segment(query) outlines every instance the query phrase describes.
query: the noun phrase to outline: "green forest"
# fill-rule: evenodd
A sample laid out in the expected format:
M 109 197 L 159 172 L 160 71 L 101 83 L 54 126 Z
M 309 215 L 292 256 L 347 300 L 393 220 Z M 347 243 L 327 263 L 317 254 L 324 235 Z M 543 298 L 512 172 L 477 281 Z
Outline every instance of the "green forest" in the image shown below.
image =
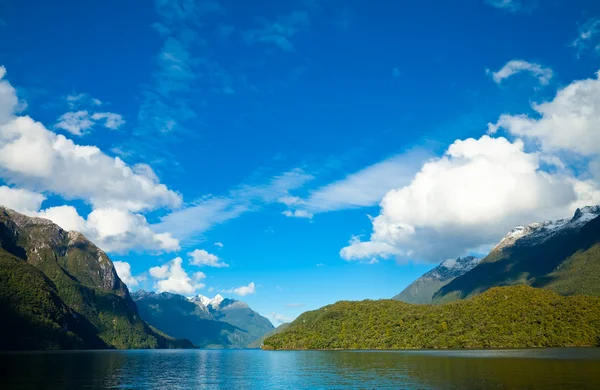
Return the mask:
M 283 349 L 405 349 L 569 347 L 600 346 L 600 298 L 579 295 L 564 297 L 551 291 L 524 286 L 507 287 L 496 287 L 470 299 L 452 302 L 441 305 L 411 304 L 393 300 L 368 300 L 357 302 L 342 301 L 301 315 L 285 330 L 266 339 L 262 349 L 276 350 Z

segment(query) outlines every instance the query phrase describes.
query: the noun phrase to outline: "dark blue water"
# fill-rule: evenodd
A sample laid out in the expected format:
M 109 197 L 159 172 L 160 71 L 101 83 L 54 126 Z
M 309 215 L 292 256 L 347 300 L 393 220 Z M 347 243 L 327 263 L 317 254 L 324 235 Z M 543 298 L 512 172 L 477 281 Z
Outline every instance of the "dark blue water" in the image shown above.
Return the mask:
M 160 350 L 8 353 L 0 354 L 1 379 L 0 389 L 101 389 L 250 389 L 345 389 L 349 388 L 386 389 L 470 389 L 474 388 L 503 389 L 533 388 L 556 389 L 600 389 L 600 349 L 546 349 L 541 350 L 465 351 L 362 352 L 338 351 L 284 351 L 274 352 L 255 350 Z

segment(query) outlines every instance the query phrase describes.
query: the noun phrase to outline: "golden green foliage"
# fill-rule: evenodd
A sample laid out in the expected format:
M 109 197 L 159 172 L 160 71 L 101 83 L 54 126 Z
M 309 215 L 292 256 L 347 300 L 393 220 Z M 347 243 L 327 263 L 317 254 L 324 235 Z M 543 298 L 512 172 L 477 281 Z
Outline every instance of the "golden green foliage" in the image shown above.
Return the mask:
M 264 342 L 263 349 L 426 349 L 449 348 L 507 348 L 597 346 L 600 340 L 600 298 L 583 296 L 564 297 L 550 291 L 523 286 L 493 288 L 471 299 L 439 305 L 419 305 L 390 300 L 352 302 L 344 301 L 302 314 L 285 331 L 267 338 Z

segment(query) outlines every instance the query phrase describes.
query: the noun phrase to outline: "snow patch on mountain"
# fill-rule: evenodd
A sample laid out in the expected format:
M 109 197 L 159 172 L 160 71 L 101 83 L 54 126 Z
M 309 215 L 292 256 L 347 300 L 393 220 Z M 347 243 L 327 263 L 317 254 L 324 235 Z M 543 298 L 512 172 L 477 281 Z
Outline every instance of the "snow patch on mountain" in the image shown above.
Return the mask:
M 200 305 L 206 308 L 212 307 L 213 309 L 217 309 L 225 299 L 224 297 L 219 294 L 215 295 L 215 297 L 211 298 L 209 298 L 201 294 L 197 295 L 187 299 L 193 302 L 200 306 Z
M 544 242 L 550 238 L 565 231 L 573 231 L 578 230 L 590 221 L 600 216 L 600 206 L 587 206 L 576 210 L 573 217 L 569 219 L 562 219 L 554 221 L 534 222 L 526 226 L 517 226 L 510 231 L 492 250 L 500 250 L 503 248 L 514 245 L 518 241 L 518 245 L 536 245 Z
M 433 279 L 443 281 L 457 277 L 469 271 L 479 264 L 482 259 L 472 256 L 465 257 L 461 257 L 456 259 L 449 259 L 442 262 L 436 267 L 416 280 L 424 280 Z

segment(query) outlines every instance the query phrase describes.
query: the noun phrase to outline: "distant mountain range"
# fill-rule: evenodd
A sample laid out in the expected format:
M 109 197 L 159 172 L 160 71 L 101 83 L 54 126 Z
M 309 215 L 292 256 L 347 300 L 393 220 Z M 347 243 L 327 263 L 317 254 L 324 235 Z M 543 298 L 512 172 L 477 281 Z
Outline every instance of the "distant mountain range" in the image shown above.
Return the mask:
M 468 297 L 479 294 L 494 286 L 527 285 L 549 289 L 563 295 L 585 294 L 590 295 L 600 295 L 600 206 L 589 206 L 577 210 L 572 218 L 554 221 L 534 222 L 526 226 L 518 226 L 511 230 L 492 250 L 486 257 L 480 260 L 472 257 L 443 262 L 437 267 L 420 277 L 394 298 L 410 303 L 440 303 Z
M 211 299 L 202 295 L 198 295 L 188 298 L 177 294 L 139 291 L 131 294 L 137 305 L 141 316 L 152 325 L 176 337 L 184 337 L 189 339 L 197 346 L 203 348 L 246 348 L 252 342 L 260 338 L 274 329 L 270 321 L 251 309 L 246 303 L 217 295 Z
M 105 253 L 77 232 L 67 232 L 49 220 L 29 217 L 0 206 L 0 350 L 30 349 L 129 348 L 143 348 L 194 347 L 188 340 L 176 340 L 151 327 L 142 320 L 125 284 L 120 280 L 111 261 Z

